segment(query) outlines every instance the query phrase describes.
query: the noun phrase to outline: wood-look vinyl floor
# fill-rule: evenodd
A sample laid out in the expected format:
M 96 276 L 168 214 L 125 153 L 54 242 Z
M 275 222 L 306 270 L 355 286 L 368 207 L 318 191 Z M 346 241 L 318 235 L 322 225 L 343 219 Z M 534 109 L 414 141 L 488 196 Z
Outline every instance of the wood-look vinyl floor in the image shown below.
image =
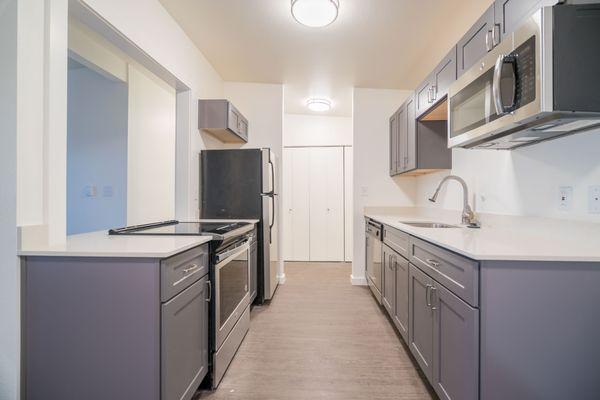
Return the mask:
M 199 392 L 194 399 L 271 400 L 297 400 L 320 399 L 361 400 L 395 399 L 418 400 L 435 398 L 422 378 L 413 361 L 382 310 L 371 295 L 368 288 L 350 285 L 351 265 L 342 263 L 286 263 L 286 284 L 280 285 L 271 304 L 253 308 L 251 328 L 217 390 Z

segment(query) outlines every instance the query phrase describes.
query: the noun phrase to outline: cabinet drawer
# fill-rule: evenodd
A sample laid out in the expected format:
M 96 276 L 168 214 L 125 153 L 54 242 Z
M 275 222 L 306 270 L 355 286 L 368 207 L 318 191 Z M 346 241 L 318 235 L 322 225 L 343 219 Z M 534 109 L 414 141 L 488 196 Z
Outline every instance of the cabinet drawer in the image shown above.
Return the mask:
M 478 292 L 479 266 L 477 262 L 411 236 L 409 250 L 410 261 L 416 266 L 440 283 L 466 302 L 476 307 L 479 299 Z
M 401 255 L 408 259 L 409 255 L 409 235 L 401 231 L 391 227 L 384 226 L 384 243 L 393 249 Z
M 202 245 L 161 261 L 161 301 L 165 302 L 188 287 L 208 273 L 208 245 Z

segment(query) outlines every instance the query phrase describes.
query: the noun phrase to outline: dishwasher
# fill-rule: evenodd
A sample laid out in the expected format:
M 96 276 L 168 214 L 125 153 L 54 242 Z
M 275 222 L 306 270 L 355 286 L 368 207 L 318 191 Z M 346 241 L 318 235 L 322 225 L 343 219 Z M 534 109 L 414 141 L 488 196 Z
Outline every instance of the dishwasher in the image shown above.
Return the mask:
M 379 303 L 382 304 L 382 248 L 383 244 L 382 240 L 383 234 L 383 225 L 369 218 L 365 218 L 366 226 L 366 274 L 367 282 L 373 294 Z

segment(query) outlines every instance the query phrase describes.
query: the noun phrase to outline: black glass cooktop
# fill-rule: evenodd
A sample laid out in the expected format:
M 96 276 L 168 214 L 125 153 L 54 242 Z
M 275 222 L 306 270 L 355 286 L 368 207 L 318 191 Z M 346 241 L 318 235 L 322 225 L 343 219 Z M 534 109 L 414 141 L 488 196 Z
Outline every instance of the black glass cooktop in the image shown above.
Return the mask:
M 109 230 L 109 234 L 114 235 L 185 235 L 191 236 L 212 235 L 223 235 L 240 228 L 250 225 L 248 222 L 190 222 L 166 221 L 162 222 L 113 229 Z

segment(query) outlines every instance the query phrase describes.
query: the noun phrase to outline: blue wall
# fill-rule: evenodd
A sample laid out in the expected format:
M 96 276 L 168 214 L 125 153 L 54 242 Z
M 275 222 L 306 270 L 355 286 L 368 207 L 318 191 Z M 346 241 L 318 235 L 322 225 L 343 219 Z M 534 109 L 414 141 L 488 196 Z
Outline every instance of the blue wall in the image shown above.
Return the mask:
M 128 118 L 128 88 L 126 83 L 112 81 L 97 73 L 70 60 L 68 78 L 68 135 L 67 158 L 67 234 L 69 235 L 106 229 L 126 225 L 127 195 L 127 140 Z

